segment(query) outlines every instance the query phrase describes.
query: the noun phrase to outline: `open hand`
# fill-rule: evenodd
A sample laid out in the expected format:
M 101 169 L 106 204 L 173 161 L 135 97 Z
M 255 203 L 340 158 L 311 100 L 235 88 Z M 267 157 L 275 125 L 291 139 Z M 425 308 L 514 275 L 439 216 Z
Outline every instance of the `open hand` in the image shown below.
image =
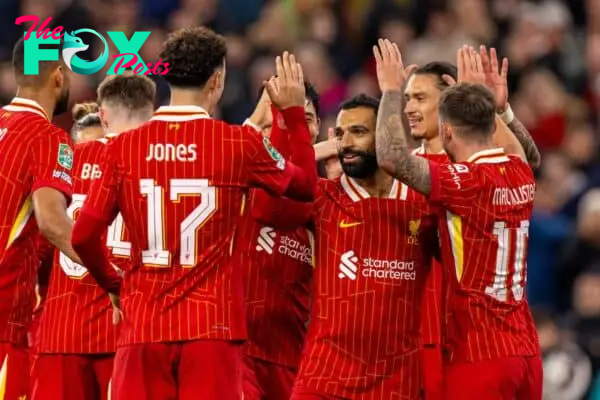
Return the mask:
M 442 78 L 447 84 L 451 86 L 457 83 L 468 83 L 486 85 L 486 78 L 483 65 L 483 62 L 480 54 L 475 51 L 472 47 L 467 46 L 463 46 L 458 49 L 456 54 L 457 76 L 456 82 L 450 75 L 444 75 Z
M 283 55 L 276 58 L 276 68 L 277 78 L 262 83 L 272 103 L 280 110 L 284 110 L 288 108 L 297 106 L 304 107 L 305 103 L 305 98 L 304 77 L 302 68 L 293 55 L 286 51 Z
M 508 87 L 507 78 L 509 65 L 509 61 L 506 57 L 502 59 L 501 65 L 499 64 L 496 49 L 492 48 L 488 51 L 486 47 L 482 45 L 479 50 L 485 77 L 485 85 L 491 90 L 495 97 L 499 114 L 506 110 L 508 103 Z
M 402 90 L 410 74 L 417 66 L 413 64 L 405 69 L 401 54 L 397 45 L 391 42 L 387 39 L 378 39 L 378 45 L 373 47 L 373 51 L 376 62 L 376 68 L 378 81 L 381 92 L 396 90 Z

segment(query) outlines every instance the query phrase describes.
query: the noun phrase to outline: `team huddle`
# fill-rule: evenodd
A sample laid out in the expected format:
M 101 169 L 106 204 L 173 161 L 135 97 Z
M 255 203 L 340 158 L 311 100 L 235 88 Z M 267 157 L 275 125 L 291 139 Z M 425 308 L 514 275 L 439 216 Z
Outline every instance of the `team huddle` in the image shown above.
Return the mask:
M 0 393 L 5 399 L 230 400 L 334 400 L 355 399 L 542 400 L 542 370 L 538 340 L 526 297 L 528 230 L 536 187 L 532 169 L 539 165 L 539 151 L 508 105 L 507 60 L 499 61 L 494 49 L 458 48 L 456 65 L 438 62 L 406 67 L 396 45 L 383 39 L 373 48 L 381 100 L 361 94 L 342 103 L 328 140 L 315 144 L 320 128 L 318 95 L 293 55 L 285 52 L 275 60 L 276 75 L 264 83 L 255 110 L 241 127 L 213 119 L 225 85 L 225 39 L 206 28 L 187 28 L 170 34 L 159 57 L 172 67 L 164 77 L 171 88 L 170 104 L 154 110 L 156 86 L 148 77 L 126 73 L 107 78 L 97 88 L 96 108 L 77 113 L 72 133 L 76 139 L 51 123 L 52 116 L 67 111 L 70 71 L 62 61 L 41 61 L 39 75 L 24 74 L 24 40 L 16 43 L 12 61 L 19 92 L 0 112 L 0 189 L 4 213 L 0 227 Z M 328 178 L 318 178 L 318 162 L 322 160 Z M 413 150 L 411 137 L 422 144 Z

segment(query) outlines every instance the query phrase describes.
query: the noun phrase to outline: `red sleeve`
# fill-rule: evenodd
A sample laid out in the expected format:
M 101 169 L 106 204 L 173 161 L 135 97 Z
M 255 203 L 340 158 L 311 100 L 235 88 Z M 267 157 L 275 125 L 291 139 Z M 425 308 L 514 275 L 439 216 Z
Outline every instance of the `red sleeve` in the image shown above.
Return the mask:
M 122 176 L 122 169 L 119 163 L 119 146 L 120 142 L 113 140 L 105 148 L 100 165 L 101 177 L 94 180 L 82 208 L 81 212 L 92 216 L 110 225 L 118 213 L 117 199 L 120 188 Z
M 462 164 L 440 163 L 430 160 L 429 165 L 431 184 L 431 190 L 429 198 L 432 202 L 442 206 L 450 210 L 472 206 L 475 198 L 478 194 L 484 184 L 484 180 L 476 164 Z
M 306 225 L 312 216 L 312 203 L 304 203 L 281 197 L 280 198 L 274 197 L 261 190 L 256 190 L 252 196 L 251 201 L 250 215 L 253 219 L 262 224 L 280 229 L 287 230 L 295 229 Z
M 81 259 L 84 265 L 101 288 L 108 293 L 119 294 L 121 285 L 121 278 L 112 266 L 109 260 L 108 252 L 103 235 L 108 227 L 106 222 L 82 210 L 74 226 L 72 234 L 72 246 Z
M 42 187 L 48 187 L 53 188 L 61 192 L 70 200 L 72 193 L 72 182 L 71 172 L 73 165 L 73 156 L 72 143 L 65 131 L 54 128 L 47 132 L 45 132 L 37 137 L 31 144 L 30 150 L 31 158 L 31 163 L 30 168 L 33 178 L 32 193 Z
M 311 216 L 312 210 L 312 204 L 303 203 L 286 198 L 273 196 L 263 189 L 257 189 L 252 192 L 250 203 L 250 214 L 253 219 L 262 224 L 285 230 L 294 229 L 305 225 Z M 287 128 L 282 126 L 278 120 L 283 117 L 276 108 L 272 106 L 273 124 L 270 138 L 273 145 L 285 156 L 289 158 L 291 153 L 289 144 L 290 140 Z
M 245 136 L 250 154 L 249 166 L 249 180 L 251 184 L 265 188 L 277 196 L 285 195 L 291 198 L 301 201 L 310 201 L 314 199 L 317 180 L 317 172 L 314 151 L 306 121 L 303 107 L 294 107 L 283 111 L 282 116 L 287 127 L 294 136 L 294 144 L 291 151 L 291 162 L 285 160 L 268 138 L 263 138 L 250 128 L 246 128 Z

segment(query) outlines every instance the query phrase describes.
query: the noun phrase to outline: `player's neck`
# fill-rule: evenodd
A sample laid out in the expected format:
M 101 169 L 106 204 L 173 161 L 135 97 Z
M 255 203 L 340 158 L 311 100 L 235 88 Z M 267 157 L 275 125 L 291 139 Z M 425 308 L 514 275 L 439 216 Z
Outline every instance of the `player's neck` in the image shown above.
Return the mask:
M 210 113 L 212 112 L 213 105 L 211 100 L 211 96 L 209 92 L 205 90 L 200 91 L 198 90 L 192 90 L 176 88 L 171 88 L 170 106 L 197 106 L 201 107 L 205 110 Z
M 132 120 L 128 119 L 123 119 L 125 120 L 120 120 L 112 122 L 108 125 L 108 129 L 109 133 L 119 133 L 127 131 L 138 127 L 147 121 Z
M 441 141 L 438 137 L 437 137 L 429 139 L 425 139 L 422 141 L 422 145 L 425 153 L 428 154 L 438 154 L 442 152 L 443 151 L 443 147 Z
M 379 168 L 373 175 L 367 178 L 361 179 L 354 178 L 355 181 L 373 197 L 377 197 L 382 198 L 388 197 L 391 191 L 393 183 L 393 177 L 387 174 L 383 169 Z
M 493 144 L 489 143 L 490 144 L 482 144 L 478 143 L 470 144 L 465 143 L 458 146 L 456 146 L 460 149 L 454 152 L 454 162 L 464 162 L 471 158 L 471 157 L 477 153 L 494 148 Z
M 17 90 L 16 97 L 18 97 L 34 101 L 38 103 L 50 118 L 52 118 L 54 113 L 55 103 L 52 97 L 47 94 L 44 90 L 38 90 L 31 88 L 19 87 Z

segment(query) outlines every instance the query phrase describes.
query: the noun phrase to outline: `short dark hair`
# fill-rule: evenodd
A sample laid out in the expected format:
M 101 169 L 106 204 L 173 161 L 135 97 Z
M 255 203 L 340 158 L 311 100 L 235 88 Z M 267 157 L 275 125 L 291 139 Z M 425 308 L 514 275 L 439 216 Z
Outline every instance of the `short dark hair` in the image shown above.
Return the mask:
M 226 55 L 226 42 L 224 37 L 205 27 L 192 27 L 178 30 L 169 35 L 159 56 L 163 63 L 168 63 L 170 70 L 162 77 L 172 86 L 185 88 L 204 87 L 209 79 L 218 68 L 223 67 Z
M 461 83 L 448 88 L 442 92 L 439 105 L 439 116 L 442 121 L 447 121 L 457 130 L 459 134 L 470 135 L 475 138 L 479 138 L 483 141 L 487 140 L 493 134 L 495 126 L 496 108 L 496 104 L 494 96 L 491 91 L 484 86 L 479 84 Z
M 443 90 L 448 87 L 448 84 L 441 78 L 445 75 L 451 76 L 455 80 L 457 80 L 458 72 L 457 67 L 450 63 L 446 62 L 442 62 L 434 61 L 420 66 L 413 71 L 412 75 L 435 75 L 438 79 L 437 85 L 440 90 Z
M 121 75 L 112 75 L 106 78 L 99 86 L 97 90 L 97 99 L 99 104 L 106 102 L 115 104 L 133 112 L 146 109 L 154 106 L 156 91 L 156 85 L 149 77 L 142 75 L 137 75 L 127 72 Z
M 380 103 L 378 99 L 372 97 L 365 94 L 359 94 L 344 102 L 340 105 L 340 110 L 349 110 L 359 108 L 369 108 L 373 110 L 376 116 L 377 115 Z
M 317 117 L 319 117 L 320 111 L 319 94 L 314 86 L 311 82 L 304 80 L 305 95 L 306 99 L 314 106 Z M 258 93 L 257 100 L 258 100 L 262 97 L 264 90 L 264 86 L 261 86 Z
M 25 42 L 24 38 L 20 38 L 16 43 L 13 49 L 12 60 L 13 73 L 16 81 L 19 86 L 33 86 L 40 85 L 47 77 L 48 73 L 60 65 L 60 56 L 58 61 L 39 61 L 39 73 L 35 75 L 25 75 Z M 40 48 L 49 47 L 41 45 L 40 44 Z

